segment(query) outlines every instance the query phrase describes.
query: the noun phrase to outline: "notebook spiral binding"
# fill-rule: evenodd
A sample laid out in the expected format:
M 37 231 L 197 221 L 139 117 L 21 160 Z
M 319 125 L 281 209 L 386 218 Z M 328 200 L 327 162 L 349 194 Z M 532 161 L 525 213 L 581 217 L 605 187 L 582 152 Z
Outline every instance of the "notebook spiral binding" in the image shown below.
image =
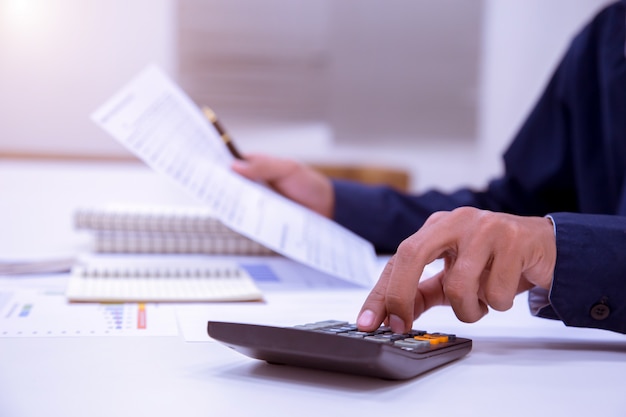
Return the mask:
M 222 254 L 245 255 L 274 255 L 274 251 L 259 243 L 232 230 L 215 217 L 204 207 L 172 206 L 145 206 L 111 205 L 111 206 L 91 208 L 79 208 L 74 215 L 74 225 L 76 230 L 90 232 L 93 238 L 93 251 L 101 253 Z
M 200 302 L 223 301 L 250 301 L 262 299 L 262 293 L 247 270 L 234 262 L 213 260 L 201 257 L 154 257 L 150 255 L 128 257 L 123 255 L 102 257 L 96 255 L 83 258 L 73 266 L 66 292 L 67 298 L 71 301 L 94 302 Z

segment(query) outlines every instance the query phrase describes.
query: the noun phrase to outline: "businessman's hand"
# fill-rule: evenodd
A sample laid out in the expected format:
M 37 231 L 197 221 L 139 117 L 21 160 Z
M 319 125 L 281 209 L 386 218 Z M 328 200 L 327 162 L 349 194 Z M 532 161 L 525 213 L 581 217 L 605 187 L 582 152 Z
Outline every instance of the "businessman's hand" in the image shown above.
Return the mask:
M 243 160 L 235 160 L 232 165 L 233 170 L 243 176 L 252 180 L 265 182 L 275 190 L 286 197 L 299 203 L 326 217 L 332 218 L 334 210 L 334 191 L 330 179 L 309 167 L 292 160 L 284 159 L 258 154 L 246 154 Z
M 429 308 L 438 305 L 450 305 L 459 319 L 465 322 L 475 322 L 487 314 L 489 307 L 501 311 L 511 308 L 515 295 L 536 286 L 547 289 L 551 287 L 556 258 L 556 245 L 552 222 L 548 218 L 536 217 L 523 217 L 463 207 L 450 212 L 439 212 L 432 215 L 420 230 L 401 243 L 396 253 L 386 266 L 376 285 L 367 298 L 359 314 L 357 323 L 360 330 L 371 331 L 377 328 L 382 322 L 386 322 L 394 332 L 402 333 L 410 330 L 413 321 Z M 445 262 L 444 269 L 434 277 L 420 281 L 421 274 L 427 264 L 442 257 Z

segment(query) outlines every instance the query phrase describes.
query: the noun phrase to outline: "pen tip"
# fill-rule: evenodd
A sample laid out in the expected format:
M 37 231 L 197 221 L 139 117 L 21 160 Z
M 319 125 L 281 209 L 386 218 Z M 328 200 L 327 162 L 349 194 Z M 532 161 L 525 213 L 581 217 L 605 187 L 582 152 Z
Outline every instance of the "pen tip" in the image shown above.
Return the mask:
M 204 106 L 203 105 L 202 110 L 207 118 L 212 122 L 214 122 L 217 120 L 217 116 L 216 115 L 212 109 L 206 106 Z

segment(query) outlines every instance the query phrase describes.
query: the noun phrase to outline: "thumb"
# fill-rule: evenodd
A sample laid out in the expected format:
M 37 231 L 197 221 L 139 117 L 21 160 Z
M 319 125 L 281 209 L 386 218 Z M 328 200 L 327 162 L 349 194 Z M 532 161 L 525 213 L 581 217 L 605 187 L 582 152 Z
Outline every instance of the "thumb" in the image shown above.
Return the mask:
M 297 162 L 291 160 L 279 158 L 261 154 L 246 154 L 243 160 L 237 159 L 232 162 L 231 167 L 237 173 L 251 180 L 258 181 L 272 182 L 287 177 L 298 168 Z

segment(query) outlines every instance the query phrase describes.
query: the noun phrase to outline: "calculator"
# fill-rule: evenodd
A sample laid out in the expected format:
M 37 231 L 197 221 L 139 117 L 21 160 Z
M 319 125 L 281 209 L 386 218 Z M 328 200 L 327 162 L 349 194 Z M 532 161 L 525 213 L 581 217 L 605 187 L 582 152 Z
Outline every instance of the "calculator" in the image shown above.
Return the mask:
M 404 334 L 393 333 L 389 327 L 383 326 L 372 332 L 360 332 L 355 324 L 338 320 L 326 320 L 289 327 L 279 327 L 241 323 L 208 321 L 208 333 L 210 337 L 247 356 L 266 361 L 271 364 L 281 364 L 375 377 L 392 380 L 409 379 L 465 356 L 472 349 L 472 340 L 451 334 L 413 330 Z

